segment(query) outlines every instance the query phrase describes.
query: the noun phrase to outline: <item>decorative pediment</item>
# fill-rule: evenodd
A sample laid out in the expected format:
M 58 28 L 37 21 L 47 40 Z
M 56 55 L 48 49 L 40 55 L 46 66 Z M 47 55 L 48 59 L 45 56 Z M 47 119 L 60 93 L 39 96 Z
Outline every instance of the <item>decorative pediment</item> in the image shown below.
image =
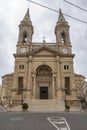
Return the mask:
M 49 56 L 56 55 L 58 53 L 56 51 L 45 45 L 43 45 L 39 48 L 38 49 L 38 50 L 33 51 L 32 54 L 35 55 L 44 55 L 45 57 L 45 55 Z

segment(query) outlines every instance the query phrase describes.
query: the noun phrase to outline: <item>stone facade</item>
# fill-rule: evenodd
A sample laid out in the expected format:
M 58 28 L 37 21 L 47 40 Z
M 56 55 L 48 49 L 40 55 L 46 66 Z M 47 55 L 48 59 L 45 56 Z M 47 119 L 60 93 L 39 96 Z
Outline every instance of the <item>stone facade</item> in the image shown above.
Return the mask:
M 1 78 L 3 78 L 2 87 L 2 97 L 6 97 L 8 98 L 3 98 L 4 105 L 9 98 L 13 105 L 19 104 L 22 100 L 27 102 L 33 99 L 37 99 L 41 100 L 43 99 L 48 100 L 55 99 L 60 102 L 65 100 L 65 95 L 66 97 L 68 102 L 71 104 L 75 105 L 77 101 L 77 95 L 76 86 L 78 86 L 78 81 L 74 79 L 79 76 L 75 74 L 74 75 L 73 59 L 75 55 L 73 54 L 72 53 L 72 46 L 70 41 L 69 28 L 70 27 L 64 17 L 60 9 L 59 13 L 59 17 L 57 22 L 55 28 L 56 43 L 47 43 L 44 38 L 42 43 L 38 43 L 32 42 L 32 38 L 34 33 L 34 28 L 31 21 L 29 13 L 29 8 L 19 26 L 19 33 L 17 47 L 16 54 L 14 54 L 15 59 L 14 72 L 13 74 L 6 75 Z
M 85 77 L 83 75 L 79 74 L 75 74 L 75 81 L 77 93 L 77 97 L 79 98 L 84 97 L 83 88 L 86 83 L 85 81 Z
M 11 101 L 11 95 L 12 95 L 11 91 L 13 83 L 13 72 L 12 74 L 8 74 L 3 76 L 2 79 L 3 79 L 2 82 L 1 97 L 1 100 L 4 106 L 5 105 L 9 105 Z
M 83 96 L 85 99 L 87 104 L 87 81 L 83 87 Z

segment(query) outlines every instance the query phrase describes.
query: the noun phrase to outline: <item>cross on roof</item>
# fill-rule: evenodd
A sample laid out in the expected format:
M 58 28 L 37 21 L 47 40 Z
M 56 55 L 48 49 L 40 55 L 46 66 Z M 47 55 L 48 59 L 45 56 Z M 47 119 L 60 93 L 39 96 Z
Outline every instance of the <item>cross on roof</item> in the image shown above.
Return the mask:
M 45 39 L 47 37 L 43 37 L 43 42 L 45 43 L 46 42 Z

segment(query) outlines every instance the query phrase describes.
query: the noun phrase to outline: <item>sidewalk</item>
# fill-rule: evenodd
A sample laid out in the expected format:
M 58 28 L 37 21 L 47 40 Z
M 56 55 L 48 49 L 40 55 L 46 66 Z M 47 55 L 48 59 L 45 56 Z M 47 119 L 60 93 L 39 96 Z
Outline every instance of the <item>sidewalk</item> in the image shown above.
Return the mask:
M 82 108 L 77 108 L 71 107 L 70 110 L 70 112 L 82 112 L 83 111 Z

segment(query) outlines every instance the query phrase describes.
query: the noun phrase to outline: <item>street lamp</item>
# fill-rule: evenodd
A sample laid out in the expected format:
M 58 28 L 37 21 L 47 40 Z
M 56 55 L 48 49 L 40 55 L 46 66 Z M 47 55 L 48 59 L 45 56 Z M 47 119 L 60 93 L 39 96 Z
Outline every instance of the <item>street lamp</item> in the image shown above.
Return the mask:
M 64 90 L 65 97 L 64 102 L 65 100 L 65 108 L 67 105 L 67 101 L 66 96 L 67 88 L 62 88 L 63 92 Z
M 22 87 L 21 90 L 22 94 L 21 103 L 22 106 L 24 100 L 23 93 L 23 91 L 26 91 L 26 88 Z
M 65 108 L 67 105 L 67 101 L 66 96 L 67 88 L 64 88 L 65 94 Z

